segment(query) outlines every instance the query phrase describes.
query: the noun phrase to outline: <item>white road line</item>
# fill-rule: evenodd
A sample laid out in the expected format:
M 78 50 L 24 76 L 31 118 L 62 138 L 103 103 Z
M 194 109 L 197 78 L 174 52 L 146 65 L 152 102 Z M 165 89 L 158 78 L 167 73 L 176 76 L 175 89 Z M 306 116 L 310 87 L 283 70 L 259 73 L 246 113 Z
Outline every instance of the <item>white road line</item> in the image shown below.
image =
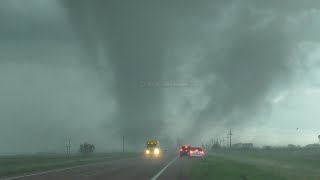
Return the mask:
M 98 162 L 100 163 L 95 163 L 83 165 L 69 167 L 67 168 L 59 169 L 47 171 L 36 173 L 24 175 L 7 178 L 1 179 L 0 180 L 10 180 L 22 178 L 27 177 L 40 175 L 45 174 L 56 172 L 64 171 L 66 170 L 70 170 L 78 168 L 90 166 L 100 164 L 107 163 L 109 162 Z
M 178 159 L 178 157 L 175 158 L 171 161 L 159 172 L 150 180 L 155 180 L 169 167 L 172 163 Z
M 74 169 L 88 166 L 91 166 L 92 164 L 88 165 L 75 166 L 67 168 L 66 168 L 54 170 L 46 171 L 43 172 L 30 174 L 24 175 L 13 177 L 1 179 L 0 180 L 10 180 L 22 178 L 27 177 L 40 175 L 50 173 L 57 172 L 61 171 Z
M 82 165 L 74 166 L 66 168 L 53 170 L 41 172 L 37 173 L 29 174 L 18 176 L 0 179 L 1 180 L 11 180 L 27 177 L 35 176 L 45 174 L 56 172 L 64 171 L 66 170 L 70 170 L 78 168 L 90 166 L 100 164 L 108 164 L 112 163 L 113 160 L 111 160 L 109 161 L 93 163 Z M 118 160 L 122 160 L 124 159 L 120 159 Z M 129 159 L 131 158 L 126 158 Z

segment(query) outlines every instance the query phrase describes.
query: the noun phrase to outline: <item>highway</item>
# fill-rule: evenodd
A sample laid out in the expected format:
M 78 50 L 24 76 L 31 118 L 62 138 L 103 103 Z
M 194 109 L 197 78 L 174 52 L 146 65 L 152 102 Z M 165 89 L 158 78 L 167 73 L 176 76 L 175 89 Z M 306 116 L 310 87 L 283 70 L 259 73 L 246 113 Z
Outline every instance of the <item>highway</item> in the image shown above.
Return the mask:
M 108 161 L 99 163 L 91 164 L 60 169 L 50 170 L 52 171 L 36 172 L 32 173 L 18 176 L 2 178 L 0 180 L 69 180 L 107 180 L 125 180 L 129 179 L 150 180 L 159 180 L 178 179 L 188 180 L 190 169 L 192 159 L 185 157 L 181 158 L 176 155 L 166 155 L 159 159 L 146 159 L 141 156 L 132 158 Z

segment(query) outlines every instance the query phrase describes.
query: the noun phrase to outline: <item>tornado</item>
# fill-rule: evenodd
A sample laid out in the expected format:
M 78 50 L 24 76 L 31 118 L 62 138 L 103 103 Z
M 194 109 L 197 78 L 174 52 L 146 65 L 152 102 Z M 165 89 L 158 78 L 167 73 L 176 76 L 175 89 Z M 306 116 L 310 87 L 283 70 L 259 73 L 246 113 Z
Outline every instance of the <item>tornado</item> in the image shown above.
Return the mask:
M 163 126 L 163 96 L 161 88 L 153 87 L 145 87 L 145 84 L 155 83 L 161 80 L 164 66 L 163 56 L 165 48 L 170 42 L 170 34 L 168 31 L 170 20 L 163 10 L 165 4 L 159 2 L 145 1 L 101 1 L 95 0 L 91 1 L 68 0 L 60 2 L 66 10 L 70 20 L 90 55 L 91 59 L 87 59 L 87 63 L 99 67 L 94 48 L 102 44 L 107 54 L 105 61 L 109 61 L 115 76 L 114 93 L 117 103 L 117 114 L 113 124 L 117 134 L 125 136 L 126 141 L 130 144 L 150 138 L 157 138 L 161 133 Z M 109 86 L 108 82 L 104 82 Z

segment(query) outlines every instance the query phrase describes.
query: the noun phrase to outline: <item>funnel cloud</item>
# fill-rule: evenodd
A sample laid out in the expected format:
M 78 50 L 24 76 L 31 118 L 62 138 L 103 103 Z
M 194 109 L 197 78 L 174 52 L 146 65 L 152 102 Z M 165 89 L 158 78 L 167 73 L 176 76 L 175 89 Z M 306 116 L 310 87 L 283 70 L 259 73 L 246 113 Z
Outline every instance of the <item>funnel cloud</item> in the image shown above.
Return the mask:
M 289 128 L 289 124 L 301 128 L 301 119 L 311 113 L 315 117 L 320 117 L 314 105 L 318 96 L 320 77 L 318 72 L 320 55 L 319 32 L 320 3 L 316 1 L 285 0 L 281 1 L 272 0 L 267 2 L 252 0 L 239 1 L 233 0 L 211 0 L 195 1 L 165 0 L 161 1 L 139 0 L 132 1 L 118 0 L 78 0 L 40 1 L 6 0 L 0 2 L 0 83 L 2 87 L 0 91 L 0 141 L 9 143 L 0 153 L 51 151 L 64 152 L 64 144 L 71 138 L 75 152 L 79 144 L 86 141 L 96 144 L 97 149 L 118 151 L 122 146 L 122 136 L 125 137 L 126 148 L 133 150 L 140 150 L 147 139 L 159 139 L 165 146 L 171 146 L 184 136 L 189 144 L 199 144 L 212 138 L 226 134 L 229 128 L 237 128 L 253 136 L 257 126 L 265 126 L 265 132 L 272 133 L 270 129 Z M 312 129 L 316 122 L 309 118 L 303 129 Z M 266 138 L 258 135 L 248 139 L 260 144 Z M 285 142 L 296 139 L 287 134 L 281 142 Z M 158 82 L 177 82 L 164 86 Z M 190 137 L 192 131 L 200 132 L 194 134 Z M 182 85 L 179 82 L 188 82 Z

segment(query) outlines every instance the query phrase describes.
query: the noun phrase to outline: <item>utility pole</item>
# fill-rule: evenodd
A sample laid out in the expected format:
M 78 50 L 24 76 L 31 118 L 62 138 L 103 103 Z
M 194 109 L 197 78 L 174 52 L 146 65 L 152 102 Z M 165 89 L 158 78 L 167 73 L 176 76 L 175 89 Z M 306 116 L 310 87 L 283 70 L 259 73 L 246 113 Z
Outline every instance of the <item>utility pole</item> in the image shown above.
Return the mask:
M 69 137 L 68 144 L 66 147 L 66 152 L 68 156 L 70 154 L 71 140 L 71 139 Z
M 122 151 L 124 154 L 124 135 L 122 138 Z
M 232 132 L 230 128 L 230 131 L 228 135 L 229 135 L 230 139 L 229 138 L 230 141 L 230 145 L 229 143 L 231 149 L 232 141 Z
M 68 155 L 68 146 L 65 146 L 66 150 L 66 154 Z
M 223 143 L 223 147 L 225 147 L 225 137 L 224 136 L 222 141 Z
M 71 143 L 71 139 L 69 137 L 68 150 L 68 155 L 70 155 Z
M 226 145 L 227 148 L 229 146 L 228 143 L 230 137 L 228 132 L 227 136 Z

